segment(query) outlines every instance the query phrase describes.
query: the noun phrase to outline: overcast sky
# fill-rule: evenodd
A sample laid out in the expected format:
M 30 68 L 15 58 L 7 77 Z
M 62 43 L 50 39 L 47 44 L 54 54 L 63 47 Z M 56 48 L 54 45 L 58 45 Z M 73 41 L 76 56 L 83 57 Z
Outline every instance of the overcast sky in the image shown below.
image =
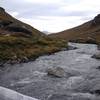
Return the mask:
M 18 19 L 27 23 L 40 30 L 41 31 L 57 32 L 73 27 L 81 24 L 87 21 L 92 19 L 95 16 L 100 13 L 100 0 L 0 0 L 0 6 L 4 7 L 8 13 L 9 12 L 12 15 Z

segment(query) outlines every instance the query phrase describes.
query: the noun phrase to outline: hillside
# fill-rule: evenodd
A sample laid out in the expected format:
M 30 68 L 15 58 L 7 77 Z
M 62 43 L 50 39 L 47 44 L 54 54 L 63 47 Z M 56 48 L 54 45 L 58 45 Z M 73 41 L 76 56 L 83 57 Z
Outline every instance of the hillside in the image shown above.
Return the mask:
M 66 30 L 64 30 L 64 31 L 53 34 L 48 35 L 53 38 L 66 39 L 64 40 L 76 42 L 91 43 L 100 43 L 100 14 L 98 14 L 94 19 L 83 24 L 79 26 Z
M 10 15 L 1 7 L 0 8 L 0 62 L 6 63 L 4 62 L 12 63 L 25 62 L 31 60 L 33 60 L 39 56 L 45 54 L 54 53 L 52 52 L 58 51 L 63 47 L 65 47 L 66 46 L 62 43 L 63 41 L 54 40 L 50 38 L 49 38 L 43 33 L 29 25 L 22 22 L 14 18 Z

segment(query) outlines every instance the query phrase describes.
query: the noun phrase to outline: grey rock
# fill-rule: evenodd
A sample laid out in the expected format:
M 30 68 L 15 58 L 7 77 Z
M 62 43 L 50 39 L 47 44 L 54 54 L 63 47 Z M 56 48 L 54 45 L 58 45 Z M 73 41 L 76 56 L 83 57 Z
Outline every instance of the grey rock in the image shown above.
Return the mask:
M 100 51 L 96 52 L 92 57 L 92 58 L 99 59 L 100 59 Z
M 63 68 L 59 67 L 55 67 L 53 68 L 49 68 L 47 71 L 48 75 L 53 75 L 51 76 L 59 77 L 60 78 L 65 76 L 65 72 Z

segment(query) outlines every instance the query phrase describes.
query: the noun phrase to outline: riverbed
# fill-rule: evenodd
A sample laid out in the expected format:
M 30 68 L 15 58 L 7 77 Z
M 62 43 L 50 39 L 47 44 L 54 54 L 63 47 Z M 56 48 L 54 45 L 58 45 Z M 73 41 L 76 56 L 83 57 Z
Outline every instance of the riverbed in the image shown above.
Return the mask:
M 100 71 L 98 68 L 100 65 L 100 60 L 95 59 L 91 57 L 94 53 L 98 51 L 97 49 L 97 45 L 89 44 L 83 44 L 73 43 L 69 43 L 70 47 L 71 46 L 77 47 L 77 49 L 71 50 L 66 50 L 55 53 L 51 55 L 43 56 L 40 57 L 34 61 L 26 63 L 19 64 L 13 65 L 8 65 L 0 71 L 1 72 L 0 77 L 0 86 L 1 86 L 14 90 L 18 92 L 29 96 L 34 97 L 41 100 L 100 100 L 100 98 L 99 93 L 96 93 L 97 89 L 99 92 L 100 88 Z M 51 76 L 47 74 L 47 69 L 54 67 L 59 67 L 63 68 L 66 73 L 66 76 L 61 78 Z

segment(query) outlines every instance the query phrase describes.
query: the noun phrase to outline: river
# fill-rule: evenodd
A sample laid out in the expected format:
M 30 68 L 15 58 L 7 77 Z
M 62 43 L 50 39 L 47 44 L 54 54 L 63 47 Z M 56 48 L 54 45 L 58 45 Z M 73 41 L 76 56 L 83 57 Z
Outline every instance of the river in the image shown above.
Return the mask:
M 3 69 L 1 70 L 0 79 L 0 86 L 8 88 L 14 90 L 18 92 L 29 96 L 34 97 L 41 100 L 100 100 L 100 95 L 93 93 L 100 90 L 100 71 L 98 68 L 100 65 L 100 61 L 90 57 L 97 51 L 97 46 L 92 44 L 83 44 L 73 43 L 69 43 L 69 45 L 70 45 L 78 48 L 74 50 L 67 50 L 58 52 L 51 55 L 43 56 L 40 57 L 34 61 L 26 63 L 19 64 L 13 65 L 8 65 Z M 47 75 L 47 69 L 53 67 L 60 67 L 64 69 L 66 73 L 66 76 L 61 78 L 50 76 Z

